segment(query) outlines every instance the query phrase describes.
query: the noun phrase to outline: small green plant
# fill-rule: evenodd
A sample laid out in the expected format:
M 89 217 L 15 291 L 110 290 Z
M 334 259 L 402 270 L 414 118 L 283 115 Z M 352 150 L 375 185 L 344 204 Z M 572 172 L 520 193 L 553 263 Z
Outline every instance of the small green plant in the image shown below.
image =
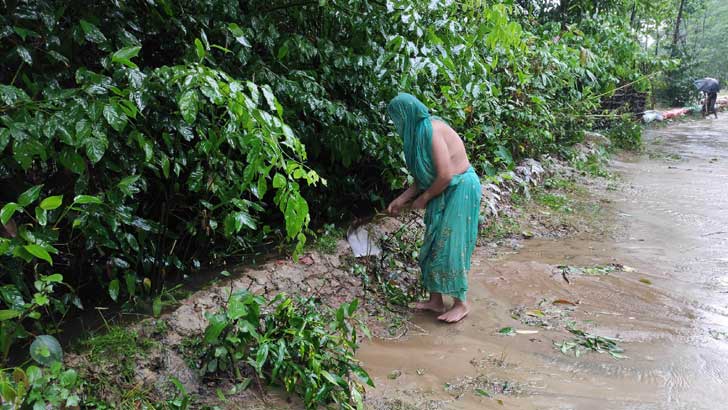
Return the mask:
M 539 193 L 535 198 L 537 202 L 555 211 L 564 212 L 568 213 L 573 211 L 570 205 L 569 199 L 562 195 L 558 194 L 543 193 Z
M 202 373 L 225 374 L 231 376 L 239 383 L 249 384 L 251 377 L 282 386 L 287 391 L 301 397 L 307 409 L 313 409 L 326 404 L 335 403 L 345 410 L 363 407 L 363 389 L 362 382 L 373 385 L 371 380 L 354 356 L 357 346 L 358 328 L 368 334 L 365 326 L 353 317 L 358 305 L 356 300 L 349 304 L 344 304 L 334 311 L 320 306 L 312 299 L 292 299 L 281 293 L 269 302 L 246 291 L 239 291 L 231 295 L 227 305 L 222 311 L 208 316 L 209 324 L 204 335 L 202 353 L 198 363 Z
M 171 382 L 175 389 L 174 397 L 168 399 L 163 402 L 155 404 L 154 409 L 157 410 L 187 410 L 191 408 L 192 403 L 192 399 L 185 388 L 179 380 L 172 377 Z
M 31 365 L 26 369 L 17 368 L 0 371 L 0 409 L 4 410 L 19 409 L 42 409 L 51 408 L 55 409 L 70 408 L 77 408 L 81 403 L 80 391 L 84 384 L 74 369 L 65 369 L 60 362 L 55 362 L 46 369 Z
M 323 228 L 321 233 L 318 237 L 315 244 L 315 248 L 319 251 L 326 254 L 333 254 L 337 248 L 338 242 L 344 235 L 344 231 L 333 224 L 326 224 Z
M 576 158 L 572 159 L 572 164 L 575 168 L 592 176 L 606 178 L 611 176 L 607 169 L 608 155 L 607 151 L 601 146 L 597 151 L 589 154 L 583 158 Z
M 519 206 L 525 204 L 527 197 L 523 194 L 519 192 L 513 192 L 511 195 L 511 201 L 514 205 Z
M 642 146 L 642 134 L 643 130 L 642 126 L 628 115 L 621 118 L 613 123 L 611 127 L 607 131 L 607 135 L 616 148 L 631 150 L 639 150 Z
M 7 224 L 12 220 L 18 220 L 17 234 L 10 238 L 0 238 L 0 265 L 12 280 L 0 287 L 0 351 L 2 355 L 0 363 L 6 363 L 11 347 L 21 340 L 27 339 L 31 332 L 35 333 L 56 331 L 59 323 L 68 312 L 72 305 L 82 309 L 81 303 L 71 287 L 66 284 L 62 275 L 54 271 L 53 256 L 59 253 L 56 243 L 59 242 L 58 226 L 69 221 L 73 218 L 80 218 L 86 215 L 88 206 L 102 203 L 98 198 L 84 195 L 76 196 L 71 203 L 63 208 L 63 196 L 50 196 L 40 200 L 40 196 L 43 186 L 37 185 L 23 192 L 16 201 L 5 204 L 0 210 L 0 223 Z

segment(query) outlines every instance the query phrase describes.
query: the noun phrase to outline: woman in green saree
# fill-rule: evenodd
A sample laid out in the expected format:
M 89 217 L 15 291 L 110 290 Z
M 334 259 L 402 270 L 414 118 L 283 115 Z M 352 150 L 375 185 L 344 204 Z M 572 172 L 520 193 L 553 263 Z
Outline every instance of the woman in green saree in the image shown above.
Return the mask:
M 450 323 L 458 322 L 470 312 L 465 298 L 468 288 L 467 279 L 472 255 L 477 239 L 481 192 L 480 180 L 469 163 L 463 142 L 454 130 L 441 120 L 431 117 L 426 106 L 411 94 L 401 93 L 388 104 L 388 113 L 404 143 L 404 152 L 408 170 L 416 182 L 389 205 L 388 212 L 395 215 L 412 201 L 411 208 L 426 209 L 425 216 L 426 233 L 419 259 L 423 283 L 430 294 L 429 301 L 417 303 L 417 308 L 442 313 L 437 319 Z M 454 303 L 451 309 L 446 312 L 442 294 L 453 296 Z

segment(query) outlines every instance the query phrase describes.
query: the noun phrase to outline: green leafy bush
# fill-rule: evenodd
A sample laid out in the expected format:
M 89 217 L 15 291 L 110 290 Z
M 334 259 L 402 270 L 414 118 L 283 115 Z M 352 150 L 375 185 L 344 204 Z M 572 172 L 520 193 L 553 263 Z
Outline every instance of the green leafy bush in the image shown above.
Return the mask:
M 309 410 L 323 404 L 334 403 L 345 409 L 363 408 L 363 389 L 361 382 L 373 385 L 366 371 L 360 367 L 354 355 L 357 348 L 357 329 L 367 329 L 353 317 L 358 305 L 357 301 L 343 305 L 334 311 L 323 309 L 312 299 L 292 299 L 282 294 L 267 303 L 263 298 L 244 291 L 240 291 L 232 294 L 225 309 L 208 317 L 209 324 L 205 332 L 198 364 L 203 374 L 216 373 L 228 374 L 239 382 L 245 382 L 246 375 L 263 379 L 301 397 Z
M 63 262 L 67 256 L 60 251 L 66 246 L 59 234 L 59 226 L 70 225 L 70 234 L 76 233 L 77 222 L 102 203 L 98 198 L 85 195 L 77 195 L 71 203 L 65 206 L 63 196 L 51 196 L 39 201 L 43 185 L 38 185 L 22 193 L 15 202 L 6 203 L 0 210 L 0 222 L 6 224 L 12 219 L 19 220 L 16 236 L 9 238 L 0 238 L 0 267 L 4 268 L 1 277 L 4 283 L 0 288 L 0 299 L 5 307 L 0 312 L 0 365 L 5 363 L 14 344 L 29 337 L 31 333 L 57 332 L 59 324 L 73 305 L 82 309 L 81 302 L 70 286 L 64 283 L 64 276 L 55 271 L 54 260 Z
M 83 383 L 74 369 L 65 369 L 60 362 L 55 362 L 48 367 L 42 368 L 32 365 L 25 369 L 17 368 L 0 371 L 0 390 L 1 394 L 0 407 L 3 410 L 17 409 L 76 408 L 81 404 L 80 390 Z

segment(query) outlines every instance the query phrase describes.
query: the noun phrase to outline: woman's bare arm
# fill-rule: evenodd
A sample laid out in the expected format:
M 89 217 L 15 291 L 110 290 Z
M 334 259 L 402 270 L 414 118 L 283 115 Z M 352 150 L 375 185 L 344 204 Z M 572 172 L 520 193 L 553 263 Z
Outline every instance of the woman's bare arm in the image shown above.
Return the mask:
M 433 133 L 432 142 L 432 154 L 433 160 L 436 170 L 436 178 L 429 188 L 420 195 L 415 202 L 414 207 L 424 208 L 429 201 L 442 193 L 446 189 L 453 177 L 453 173 L 449 150 L 442 133 Z

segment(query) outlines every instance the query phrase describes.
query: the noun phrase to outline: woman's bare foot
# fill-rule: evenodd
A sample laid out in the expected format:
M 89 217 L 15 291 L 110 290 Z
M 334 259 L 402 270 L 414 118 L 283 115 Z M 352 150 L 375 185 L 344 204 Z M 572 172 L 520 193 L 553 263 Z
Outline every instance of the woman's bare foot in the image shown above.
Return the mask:
M 458 322 L 467 316 L 469 312 L 469 307 L 465 302 L 455 299 L 455 303 L 451 309 L 438 317 L 439 320 L 449 323 L 454 323 Z
M 442 294 L 436 293 L 431 293 L 429 301 L 424 302 L 419 302 L 415 304 L 415 309 L 420 310 L 432 311 L 438 313 L 443 313 L 445 310 L 445 306 L 442 298 Z

